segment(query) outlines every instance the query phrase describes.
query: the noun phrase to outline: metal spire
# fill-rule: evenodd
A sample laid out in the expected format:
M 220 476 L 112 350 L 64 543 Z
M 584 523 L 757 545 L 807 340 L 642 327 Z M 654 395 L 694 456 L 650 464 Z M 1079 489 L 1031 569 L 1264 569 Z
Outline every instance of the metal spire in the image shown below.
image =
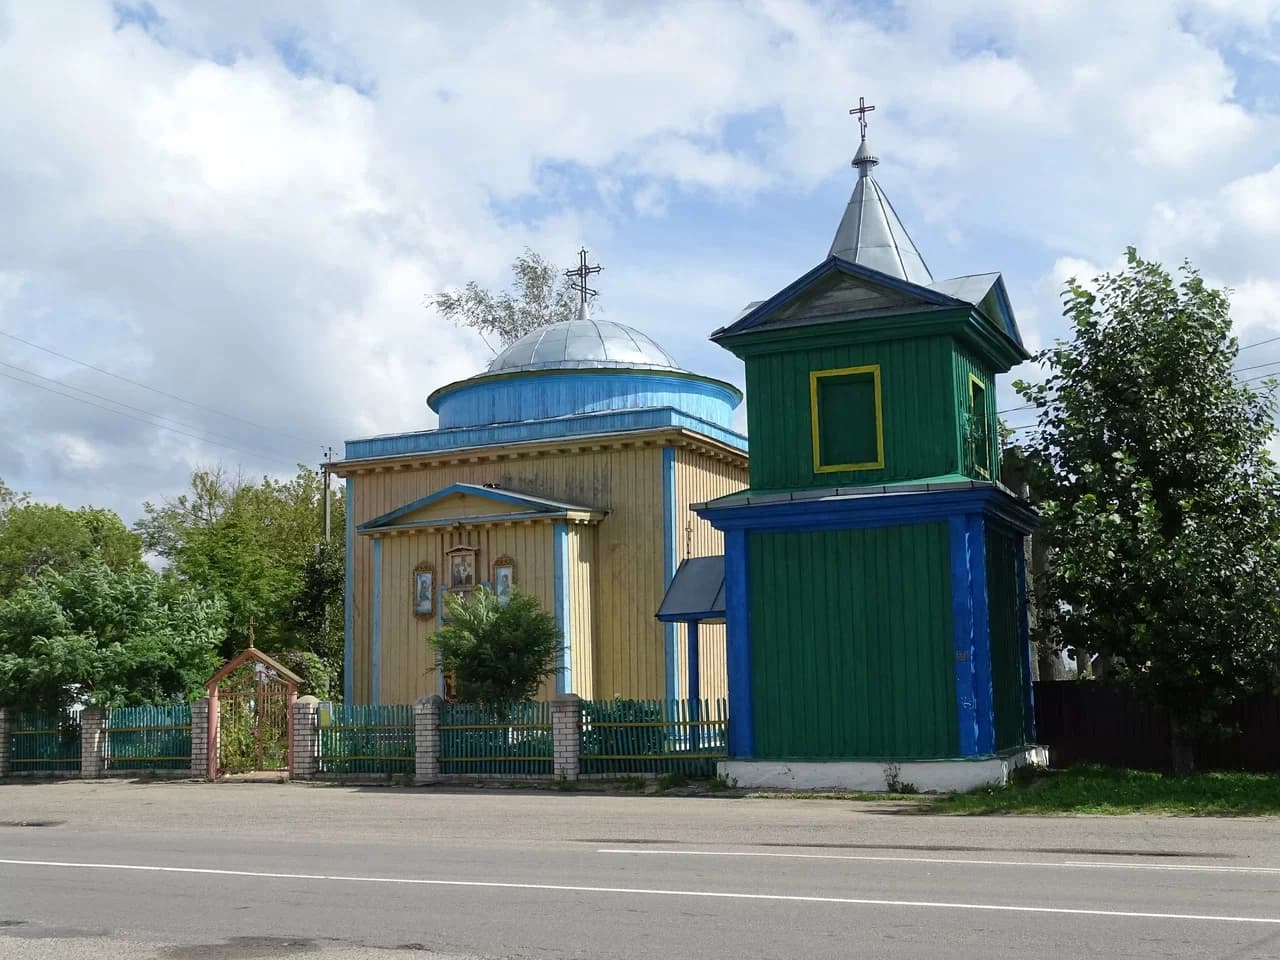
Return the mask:
M 602 269 L 601 265 L 588 266 L 588 252 L 585 247 L 580 250 L 580 265 L 575 269 L 565 271 L 565 275 L 571 282 L 571 288 L 580 293 L 580 305 L 578 313 L 578 320 L 589 319 L 589 309 L 588 304 L 589 298 L 598 295 L 598 291 L 588 286 L 586 281 L 591 275 L 600 273 Z
M 865 98 L 860 97 L 859 106 L 848 111 L 852 115 L 857 115 L 861 133 L 861 141 L 852 163 L 858 171 L 858 178 L 848 205 L 833 240 L 829 255 L 864 266 L 885 274 L 923 285 L 933 283 L 933 277 L 889 201 L 870 172 L 879 162 L 866 140 L 867 122 L 865 115 L 876 108 L 865 104 Z

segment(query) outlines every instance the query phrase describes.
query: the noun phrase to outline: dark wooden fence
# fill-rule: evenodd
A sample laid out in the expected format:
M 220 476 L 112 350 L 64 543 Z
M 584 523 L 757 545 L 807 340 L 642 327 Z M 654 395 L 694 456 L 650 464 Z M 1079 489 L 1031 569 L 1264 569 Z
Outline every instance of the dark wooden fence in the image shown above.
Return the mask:
M 1046 681 L 1035 683 L 1037 742 L 1050 748 L 1050 761 L 1055 768 L 1087 763 L 1161 771 L 1171 770 L 1168 718 L 1164 711 L 1142 702 L 1125 689 L 1089 681 Z M 1240 701 L 1228 712 L 1226 720 L 1236 731 L 1224 737 L 1198 741 L 1194 750 L 1197 769 L 1280 772 L 1280 696 L 1264 693 Z

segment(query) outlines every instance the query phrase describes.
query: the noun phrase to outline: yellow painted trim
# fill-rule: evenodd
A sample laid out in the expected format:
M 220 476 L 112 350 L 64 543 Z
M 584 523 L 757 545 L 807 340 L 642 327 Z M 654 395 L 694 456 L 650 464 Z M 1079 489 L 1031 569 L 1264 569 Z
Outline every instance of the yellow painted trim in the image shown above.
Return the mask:
M 867 365 L 810 372 L 811 431 L 814 473 L 826 473 L 883 469 L 885 463 L 884 458 L 883 424 L 880 364 Z M 846 464 L 822 464 L 819 438 L 818 383 L 822 378 L 867 373 L 872 374 L 874 387 L 876 427 L 877 457 L 875 461 Z
M 973 388 L 975 384 L 982 389 L 985 403 L 988 387 L 986 383 L 971 371 L 968 376 L 970 388 L 969 393 L 969 408 L 970 416 L 973 415 Z M 969 452 L 973 462 L 975 471 L 984 478 L 990 479 L 990 470 L 977 465 L 976 449 Z M 990 445 L 990 436 L 986 439 L 988 463 L 991 456 Z M 989 432 L 992 426 L 989 421 L 987 425 Z

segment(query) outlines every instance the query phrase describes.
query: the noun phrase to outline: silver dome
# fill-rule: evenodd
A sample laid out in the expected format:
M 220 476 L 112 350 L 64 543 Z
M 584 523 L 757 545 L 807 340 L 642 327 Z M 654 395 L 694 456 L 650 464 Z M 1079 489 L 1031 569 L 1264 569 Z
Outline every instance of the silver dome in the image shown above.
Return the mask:
M 512 344 L 494 358 L 488 366 L 488 373 L 551 369 L 630 368 L 681 370 L 672 356 L 649 337 L 630 327 L 616 323 L 591 319 L 580 314 L 578 319 L 552 324 L 534 331 Z

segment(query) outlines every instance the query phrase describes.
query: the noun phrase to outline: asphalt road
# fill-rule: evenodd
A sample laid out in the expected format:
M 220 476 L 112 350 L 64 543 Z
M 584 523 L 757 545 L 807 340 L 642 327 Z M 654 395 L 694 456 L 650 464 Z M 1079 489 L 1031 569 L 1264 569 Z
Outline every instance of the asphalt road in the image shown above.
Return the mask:
M 1275 821 L 1171 818 L 946 818 L 901 813 L 897 807 L 833 801 L 642 797 L 484 791 L 420 791 L 274 785 L 69 783 L 0 786 L 0 958 L 139 957 L 204 960 L 297 956 L 611 958 L 868 958 L 1280 957 L 1280 832 Z

